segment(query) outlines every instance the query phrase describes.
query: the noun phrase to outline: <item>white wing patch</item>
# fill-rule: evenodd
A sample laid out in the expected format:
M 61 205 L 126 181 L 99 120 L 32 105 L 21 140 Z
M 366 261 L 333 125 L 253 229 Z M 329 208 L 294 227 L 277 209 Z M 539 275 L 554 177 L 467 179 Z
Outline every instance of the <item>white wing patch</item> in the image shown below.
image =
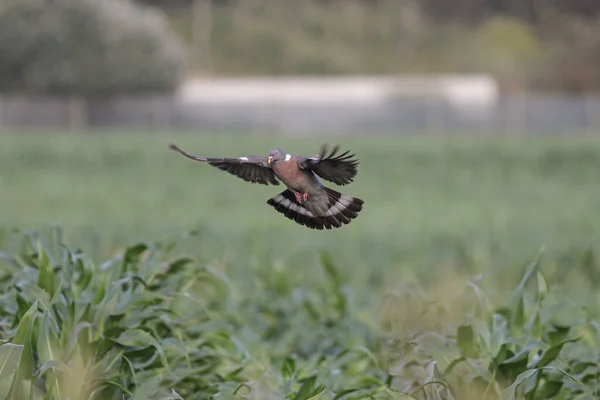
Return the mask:
M 248 157 L 239 157 L 238 159 L 242 161 L 248 161 Z

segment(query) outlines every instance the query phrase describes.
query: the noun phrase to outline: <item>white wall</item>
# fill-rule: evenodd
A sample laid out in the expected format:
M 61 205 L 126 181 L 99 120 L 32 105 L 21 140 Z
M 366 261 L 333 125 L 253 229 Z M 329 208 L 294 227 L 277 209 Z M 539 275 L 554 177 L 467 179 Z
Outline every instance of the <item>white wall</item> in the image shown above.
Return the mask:
M 375 77 L 364 76 L 342 77 L 297 77 L 275 78 L 206 78 L 190 80 L 183 85 L 178 93 L 178 99 L 185 103 L 200 103 L 216 105 L 232 105 L 248 103 L 258 104 L 313 105 L 357 105 L 374 106 L 387 102 L 391 99 L 404 97 L 419 98 L 433 97 L 446 100 L 457 107 L 486 107 L 494 104 L 498 96 L 497 82 L 489 75 L 443 75 L 441 76 L 397 76 Z

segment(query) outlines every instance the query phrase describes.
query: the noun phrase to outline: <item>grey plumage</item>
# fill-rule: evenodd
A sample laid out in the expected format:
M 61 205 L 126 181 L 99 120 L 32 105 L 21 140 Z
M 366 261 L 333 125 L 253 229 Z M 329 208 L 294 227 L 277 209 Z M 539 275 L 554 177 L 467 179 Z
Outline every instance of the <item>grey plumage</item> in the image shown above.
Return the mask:
M 304 225 L 310 228 L 319 230 L 337 228 L 350 223 L 352 219 L 356 218 L 362 209 L 363 201 L 360 199 L 342 194 L 329 188 L 324 187 L 324 191 L 328 197 L 318 199 L 310 198 L 303 204 L 299 204 L 291 190 L 287 190 L 275 196 L 267 201 L 267 204 L 273 206 L 275 210 L 299 224 Z
M 329 153 L 326 145 L 322 146 L 320 153 L 314 156 L 294 156 L 286 153 L 278 147 L 270 149 L 268 158 L 254 155 L 234 158 L 219 158 L 195 156 L 185 152 L 172 143 L 169 148 L 192 160 L 204 162 L 237 176 L 249 182 L 267 185 L 279 185 L 280 181 L 286 185 L 287 189 L 267 201 L 274 209 L 295 222 L 313 229 L 328 229 L 337 228 L 350 223 L 362 209 L 364 200 L 346 195 L 325 186 L 319 178 L 341 185 L 346 185 L 353 181 L 357 173 L 358 160 L 348 151 L 338 155 L 339 146 L 334 147 Z

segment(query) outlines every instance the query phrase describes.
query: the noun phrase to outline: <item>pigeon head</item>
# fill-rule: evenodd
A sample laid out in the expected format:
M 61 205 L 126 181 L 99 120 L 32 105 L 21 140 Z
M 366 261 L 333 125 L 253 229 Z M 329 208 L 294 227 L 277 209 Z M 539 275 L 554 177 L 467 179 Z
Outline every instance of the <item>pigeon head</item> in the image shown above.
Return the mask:
M 285 160 L 286 154 L 284 151 L 279 148 L 271 148 L 269 152 L 268 163 L 270 164 L 279 161 Z

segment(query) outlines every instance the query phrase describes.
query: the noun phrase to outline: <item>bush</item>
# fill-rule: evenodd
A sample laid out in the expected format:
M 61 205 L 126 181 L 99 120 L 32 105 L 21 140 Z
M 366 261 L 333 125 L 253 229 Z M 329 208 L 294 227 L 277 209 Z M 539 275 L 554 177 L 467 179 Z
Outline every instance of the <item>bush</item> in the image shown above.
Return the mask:
M 593 92 L 600 90 L 600 33 L 600 18 L 589 19 L 579 18 L 568 18 L 558 15 L 553 18 L 548 18 L 542 29 L 545 40 L 548 44 L 546 54 L 539 68 L 539 72 L 532 83 L 533 87 L 574 93 Z
M 538 72 L 534 69 L 543 57 L 545 48 L 534 29 L 528 24 L 513 18 L 503 17 L 495 17 L 473 28 L 468 36 L 464 30 L 459 30 L 455 38 L 457 44 L 451 47 L 448 58 L 454 61 L 453 65 L 454 69 L 463 72 L 486 72 L 494 75 L 502 87 L 506 88 L 511 87 L 521 88 L 526 86 L 530 78 Z
M 172 90 L 178 83 L 185 70 L 185 51 L 177 36 L 171 31 L 160 12 L 138 6 L 124 0 L 6 0 L 0 7 L 0 90 L 38 93 L 77 94 L 88 96 L 106 95 L 121 92 L 160 92 Z

